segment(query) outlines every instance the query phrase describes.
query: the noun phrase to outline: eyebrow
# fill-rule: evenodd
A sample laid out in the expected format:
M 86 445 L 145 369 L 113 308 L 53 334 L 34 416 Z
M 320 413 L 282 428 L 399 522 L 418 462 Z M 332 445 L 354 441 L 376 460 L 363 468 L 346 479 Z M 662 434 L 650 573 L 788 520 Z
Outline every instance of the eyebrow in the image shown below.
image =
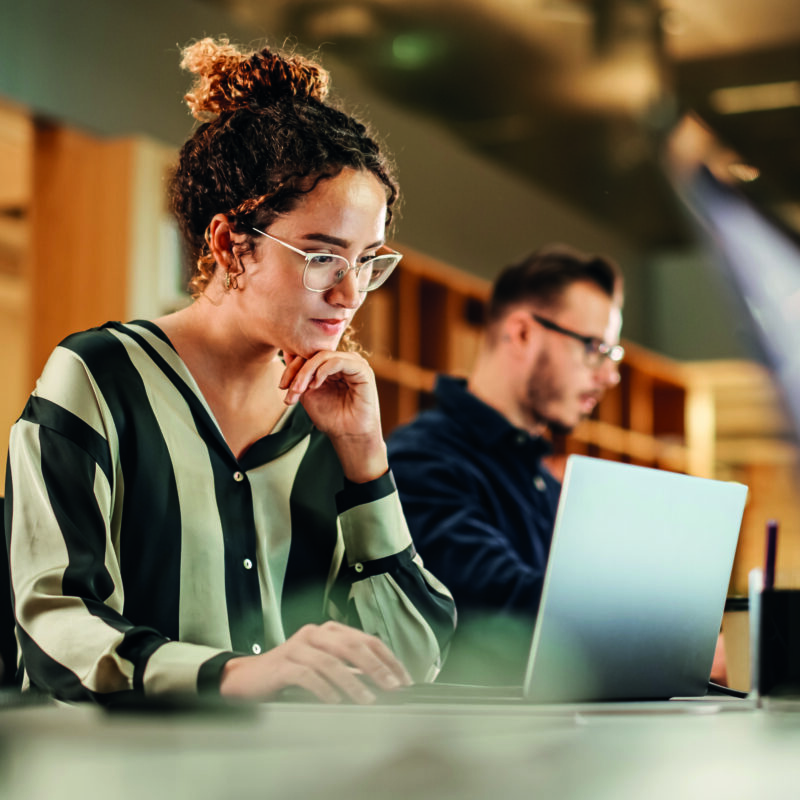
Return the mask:
M 321 242 L 333 245 L 345 249 L 351 244 L 346 240 L 330 235 L 322 233 L 311 233 L 301 237 L 302 241 L 317 242 Z M 367 246 L 366 245 L 365 250 L 383 246 L 385 241 L 380 240 Z

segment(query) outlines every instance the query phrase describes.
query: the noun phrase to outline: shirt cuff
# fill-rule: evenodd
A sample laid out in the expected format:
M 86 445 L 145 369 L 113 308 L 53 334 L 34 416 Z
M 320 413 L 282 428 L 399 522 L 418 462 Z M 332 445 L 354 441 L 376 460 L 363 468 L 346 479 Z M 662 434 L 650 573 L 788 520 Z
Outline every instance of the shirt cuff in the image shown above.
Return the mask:
M 144 673 L 143 687 L 145 695 L 156 695 L 164 693 L 196 693 L 202 686 L 207 689 L 207 675 L 215 669 L 219 675 L 225 662 L 236 655 L 228 651 L 221 651 L 217 648 L 175 641 L 169 641 L 157 649 L 149 658 Z M 223 660 L 218 659 L 222 655 Z
M 381 476 L 365 483 L 356 483 L 344 478 L 344 489 L 336 495 L 337 510 L 340 515 L 357 506 L 378 500 L 397 492 L 395 481 L 392 472 L 388 471 Z
M 348 566 L 360 573 L 359 564 L 384 558 L 403 552 L 413 546 L 391 471 L 377 479 L 363 484 L 349 484 L 337 496 L 337 505 Z
M 220 686 L 224 667 L 230 660 L 240 656 L 231 652 L 225 652 L 217 655 L 208 660 L 201 665 L 197 677 L 197 693 L 219 695 L 220 693 Z

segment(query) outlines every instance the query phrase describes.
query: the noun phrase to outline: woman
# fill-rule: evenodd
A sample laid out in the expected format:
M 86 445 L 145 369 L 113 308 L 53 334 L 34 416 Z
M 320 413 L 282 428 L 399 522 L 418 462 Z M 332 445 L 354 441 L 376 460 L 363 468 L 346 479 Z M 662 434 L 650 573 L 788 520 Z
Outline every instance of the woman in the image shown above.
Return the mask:
M 206 39 L 186 49 L 183 65 L 199 77 L 187 100 L 196 118 L 207 120 L 183 146 L 170 189 L 171 203 L 194 266 L 191 306 L 151 322 L 114 323 L 69 337 L 57 347 L 12 434 L 6 500 L 13 507 L 9 547 L 17 629 L 26 684 L 59 697 L 110 702 L 133 693 L 218 691 L 225 696 L 268 698 L 287 686 L 301 686 L 327 702 L 374 700 L 370 684 L 383 689 L 434 678 L 455 620 L 451 596 L 422 566 L 413 549 L 387 463 L 374 376 L 361 355 L 336 348 L 367 292 L 382 283 L 401 257 L 384 246 L 385 227 L 398 191 L 385 159 L 363 125 L 326 103 L 328 74 L 311 61 L 261 50 L 247 55 L 225 42 Z

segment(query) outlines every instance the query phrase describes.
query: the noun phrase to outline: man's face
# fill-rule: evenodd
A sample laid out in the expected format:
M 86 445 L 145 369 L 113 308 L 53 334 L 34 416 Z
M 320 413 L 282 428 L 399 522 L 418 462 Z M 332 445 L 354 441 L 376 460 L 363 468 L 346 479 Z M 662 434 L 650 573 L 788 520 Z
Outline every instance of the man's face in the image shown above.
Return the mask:
M 532 363 L 525 386 L 522 401 L 526 414 L 543 423 L 556 433 L 568 433 L 585 417 L 591 413 L 607 389 L 615 385 L 619 379 L 617 366 L 605 358 L 598 366 L 587 365 L 584 346 L 580 341 L 558 332 L 539 327 L 541 346 Z M 550 309 L 537 309 L 537 314 L 564 328 L 586 336 L 594 337 L 610 344 L 618 344 L 622 320 L 619 306 L 600 289 L 592 283 L 581 281 L 568 287 L 562 295 L 560 305 Z

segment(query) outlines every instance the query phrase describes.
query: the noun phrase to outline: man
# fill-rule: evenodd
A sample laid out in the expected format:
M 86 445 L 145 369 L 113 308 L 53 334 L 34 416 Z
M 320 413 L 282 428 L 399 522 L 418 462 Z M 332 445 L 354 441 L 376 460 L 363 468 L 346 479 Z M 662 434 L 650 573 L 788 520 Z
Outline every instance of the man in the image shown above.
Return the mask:
M 440 375 L 434 392 L 438 405 L 389 437 L 389 458 L 415 544 L 425 563 L 453 592 L 459 615 L 459 630 L 443 674 L 452 680 L 519 682 L 540 597 L 561 484 L 541 461 L 550 450 L 546 431 L 565 433 L 590 414 L 605 392 L 619 381 L 622 280 L 618 267 L 606 258 L 587 255 L 561 245 L 543 248 L 500 274 L 489 302 L 486 336 L 468 381 Z

